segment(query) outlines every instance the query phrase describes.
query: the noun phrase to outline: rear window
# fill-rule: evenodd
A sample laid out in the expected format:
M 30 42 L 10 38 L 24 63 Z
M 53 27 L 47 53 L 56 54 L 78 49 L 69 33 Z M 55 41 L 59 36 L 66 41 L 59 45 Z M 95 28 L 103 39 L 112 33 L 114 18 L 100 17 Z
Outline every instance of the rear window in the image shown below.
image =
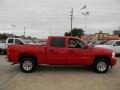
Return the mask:
M 8 42 L 9 43 L 13 43 L 13 39 L 9 39 Z
M 51 47 L 65 47 L 65 38 L 52 38 L 51 41 Z

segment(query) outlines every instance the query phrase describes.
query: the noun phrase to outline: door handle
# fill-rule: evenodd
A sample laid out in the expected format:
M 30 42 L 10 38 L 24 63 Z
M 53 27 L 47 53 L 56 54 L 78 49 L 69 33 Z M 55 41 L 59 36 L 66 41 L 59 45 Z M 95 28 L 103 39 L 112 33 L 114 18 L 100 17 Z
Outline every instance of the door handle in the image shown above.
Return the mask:
M 56 51 L 52 49 L 50 50 L 48 51 Z
M 67 51 L 73 53 L 75 51 L 72 50 Z

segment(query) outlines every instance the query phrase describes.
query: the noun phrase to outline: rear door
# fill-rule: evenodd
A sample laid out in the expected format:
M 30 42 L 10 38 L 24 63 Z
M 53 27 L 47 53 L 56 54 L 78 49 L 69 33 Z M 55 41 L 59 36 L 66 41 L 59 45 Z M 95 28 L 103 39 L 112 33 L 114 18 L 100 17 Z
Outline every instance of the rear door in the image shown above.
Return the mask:
M 66 64 L 66 49 L 65 40 L 66 42 L 65 38 L 61 37 L 52 37 L 50 41 L 49 46 L 47 46 L 46 55 L 47 55 L 46 58 L 47 62 L 46 60 L 47 64 Z

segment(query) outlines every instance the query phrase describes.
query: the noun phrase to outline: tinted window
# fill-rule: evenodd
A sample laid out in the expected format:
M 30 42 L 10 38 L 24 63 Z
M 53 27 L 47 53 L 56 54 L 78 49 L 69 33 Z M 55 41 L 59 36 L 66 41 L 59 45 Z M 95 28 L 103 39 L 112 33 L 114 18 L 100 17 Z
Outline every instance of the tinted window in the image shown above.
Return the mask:
M 9 39 L 8 42 L 9 43 L 13 43 L 13 39 Z
M 63 38 L 52 38 L 51 41 L 51 46 L 54 47 L 65 47 L 65 39 Z
M 21 44 L 19 45 L 23 44 L 19 39 L 15 39 L 15 44 Z

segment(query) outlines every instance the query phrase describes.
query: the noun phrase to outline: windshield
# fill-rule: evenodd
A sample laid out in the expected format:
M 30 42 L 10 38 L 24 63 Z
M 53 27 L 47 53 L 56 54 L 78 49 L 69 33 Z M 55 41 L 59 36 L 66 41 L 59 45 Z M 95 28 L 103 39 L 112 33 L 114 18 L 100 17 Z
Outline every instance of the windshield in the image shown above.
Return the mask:
M 112 45 L 114 41 L 109 41 L 104 44 L 106 45 Z

